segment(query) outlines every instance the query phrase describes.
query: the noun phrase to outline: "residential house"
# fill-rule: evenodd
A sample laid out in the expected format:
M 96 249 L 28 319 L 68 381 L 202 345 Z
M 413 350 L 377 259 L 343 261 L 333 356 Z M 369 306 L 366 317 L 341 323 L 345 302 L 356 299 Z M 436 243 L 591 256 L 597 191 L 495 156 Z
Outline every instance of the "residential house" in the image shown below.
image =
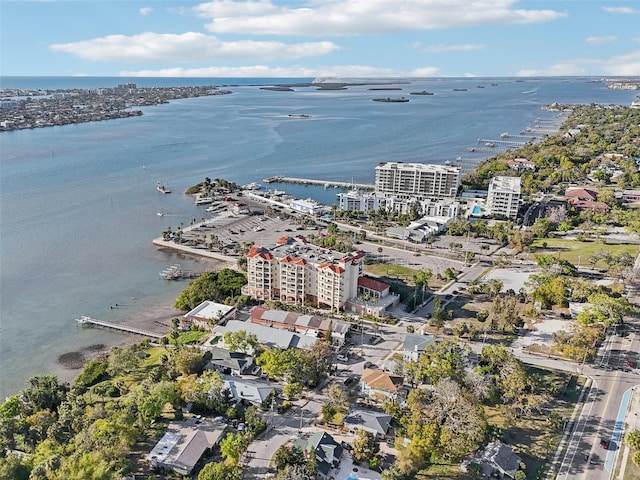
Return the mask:
M 230 318 L 235 318 L 237 312 L 235 307 L 222 304 L 220 304 L 209 300 L 203 302 L 183 316 L 182 325 L 184 327 L 190 327 L 192 324 L 204 328 L 209 328 L 213 325 L 226 323 Z
M 205 452 L 218 444 L 224 432 L 225 426 L 207 419 L 199 419 L 194 417 L 184 421 L 178 421 L 170 423 L 165 434 L 145 458 L 153 468 L 172 470 L 181 475 L 190 475 Z
M 211 358 L 207 363 L 205 368 L 211 370 L 215 370 L 223 374 L 229 374 L 239 376 L 248 373 L 254 363 L 254 359 L 252 356 L 239 352 L 231 352 L 221 348 L 213 347 L 209 347 L 205 350 L 211 354 Z
M 520 457 L 514 453 L 512 447 L 497 441 L 488 444 L 483 451 L 479 453 L 473 461 L 479 464 L 482 470 L 484 476 L 493 478 L 514 479 L 522 461 Z M 470 463 L 467 460 L 466 464 Z
M 432 335 L 410 334 L 406 334 L 405 336 L 403 348 L 403 355 L 404 361 L 418 361 L 419 357 L 424 351 L 427 346 L 433 344 L 436 338 Z
M 307 438 L 299 439 L 294 443 L 294 447 L 302 450 L 305 454 L 305 458 L 309 458 L 311 455 L 315 455 L 317 466 L 317 473 L 322 478 L 328 478 L 331 469 L 338 466 L 341 457 L 343 453 L 343 449 L 339 443 L 335 441 L 331 435 L 326 432 L 322 431 L 313 434 Z
M 387 398 L 396 401 L 404 396 L 405 392 L 402 387 L 404 381 L 403 377 L 379 370 L 367 368 L 363 372 L 360 381 L 360 389 L 362 394 L 371 399 L 378 400 Z
M 276 348 L 287 349 L 293 347 L 304 349 L 310 348 L 318 339 L 314 337 L 280 329 L 254 323 L 236 320 L 229 320 L 225 326 L 220 326 L 216 327 L 215 331 L 223 336 L 227 332 L 247 331 L 245 332 L 255 335 L 259 344 L 264 345 L 270 348 Z M 220 346 L 225 348 L 224 341 Z
M 387 414 L 370 410 L 354 410 L 346 415 L 344 418 L 344 423 L 350 433 L 354 433 L 358 430 L 364 430 L 369 432 L 379 439 L 383 439 L 387 434 L 391 421 L 392 417 Z
M 228 375 L 223 375 L 223 389 L 228 389 L 231 395 L 235 401 L 256 406 L 260 406 L 264 402 L 273 394 L 275 389 L 269 382 L 262 380 L 246 379 Z

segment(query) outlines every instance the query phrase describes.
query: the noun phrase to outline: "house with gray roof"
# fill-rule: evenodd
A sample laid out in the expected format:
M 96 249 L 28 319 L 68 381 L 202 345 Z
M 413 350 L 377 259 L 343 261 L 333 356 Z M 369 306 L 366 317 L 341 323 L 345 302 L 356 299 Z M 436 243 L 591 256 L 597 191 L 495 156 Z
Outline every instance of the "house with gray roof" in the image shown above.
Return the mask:
M 227 375 L 223 375 L 223 390 L 227 388 L 235 401 L 247 403 L 257 406 L 259 406 L 272 395 L 275 389 L 270 383 L 262 380 L 250 379 L 246 379 L 239 377 Z
M 358 430 L 364 430 L 373 434 L 376 438 L 383 439 L 386 435 L 388 431 L 392 417 L 388 414 L 371 410 L 355 410 L 344 416 L 344 424 L 349 429 L 350 433 L 354 433 Z
M 313 434 L 307 438 L 299 439 L 294 443 L 294 447 L 303 450 L 306 459 L 315 454 L 317 465 L 317 474 L 323 478 L 328 478 L 331 469 L 338 466 L 341 457 L 343 453 L 343 449 L 341 445 L 333 439 L 331 435 L 324 431 L 320 431 Z
M 332 343 L 340 345 L 344 344 L 346 337 L 350 329 L 350 323 L 316 315 L 311 315 L 262 307 L 255 307 L 251 310 L 250 321 L 254 323 L 298 333 L 313 337 L 325 337 L 330 330 Z
M 210 347 L 205 350 L 211 354 L 211 358 L 206 364 L 205 369 L 211 370 L 215 370 L 223 374 L 227 374 L 239 376 L 249 372 L 254 363 L 254 359 L 252 356 L 239 352 L 233 352 L 220 348 L 214 347 Z
M 477 463 L 481 468 L 483 476 L 488 478 L 515 479 L 516 473 L 520 468 L 522 462 L 521 457 L 514 453 L 512 447 L 501 442 L 497 441 L 488 444 L 483 451 L 479 452 L 472 460 L 466 460 L 462 463 L 461 468 L 466 471 L 466 467 L 471 463 Z
M 190 475 L 205 452 L 218 444 L 225 430 L 225 425 L 216 423 L 208 419 L 199 419 L 194 417 L 184 421 L 176 421 L 170 423 L 165 434 L 145 458 L 153 468 L 172 470 L 181 475 Z
M 405 337 L 403 348 L 403 357 L 405 361 L 417 361 L 419 357 L 424 351 L 427 346 L 433 344 L 436 338 L 432 335 L 426 335 L 407 333 Z
M 225 326 L 219 326 L 215 328 L 216 333 L 224 334 L 228 331 L 235 332 L 244 330 L 245 332 L 255 334 L 259 343 L 270 348 L 276 348 L 287 349 L 293 347 L 304 349 L 310 348 L 318 339 L 317 338 L 289 331 L 258 324 L 236 320 L 229 320 Z

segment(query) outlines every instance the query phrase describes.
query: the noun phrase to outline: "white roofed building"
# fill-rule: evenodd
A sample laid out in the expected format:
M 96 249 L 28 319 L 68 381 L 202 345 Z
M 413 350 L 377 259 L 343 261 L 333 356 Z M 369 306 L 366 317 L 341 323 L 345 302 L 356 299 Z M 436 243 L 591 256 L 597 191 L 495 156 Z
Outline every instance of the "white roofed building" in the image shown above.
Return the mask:
M 497 176 L 490 179 L 487 200 L 487 214 L 502 216 L 512 219 L 516 219 L 521 202 L 521 177 Z
M 205 328 L 209 328 L 214 325 L 224 323 L 231 318 L 235 318 L 237 311 L 235 307 L 222 304 L 206 300 L 183 316 L 182 325 L 188 327 L 193 324 Z
M 398 200 L 405 200 L 413 198 L 417 200 L 451 197 L 455 196 L 460 185 L 461 169 L 457 166 L 427 164 L 421 163 L 387 162 L 381 162 L 376 168 L 376 178 L 375 183 L 376 193 L 380 194 L 385 197 L 394 197 Z

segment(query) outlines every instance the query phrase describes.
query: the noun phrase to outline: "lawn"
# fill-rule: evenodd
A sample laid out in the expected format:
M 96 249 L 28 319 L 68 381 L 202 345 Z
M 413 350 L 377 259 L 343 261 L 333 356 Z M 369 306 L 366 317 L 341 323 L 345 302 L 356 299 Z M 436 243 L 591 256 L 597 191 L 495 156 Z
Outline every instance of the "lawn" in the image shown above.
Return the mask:
M 607 251 L 614 255 L 619 255 L 626 252 L 635 258 L 638 254 L 639 249 L 638 245 L 626 244 L 614 244 L 604 243 L 600 241 L 582 241 L 554 238 L 550 239 L 536 239 L 530 247 L 533 254 L 555 253 L 561 258 L 570 262 L 575 265 L 590 266 L 588 259 L 595 253 L 599 251 Z M 594 265 L 597 268 L 605 268 L 606 264 L 602 261 L 600 261 Z
M 377 277 L 386 277 L 390 279 L 397 279 L 402 280 L 410 284 L 414 285 L 414 276 L 417 272 L 417 270 L 404 266 L 390 263 L 379 263 L 375 264 L 365 265 L 365 272 Z
M 624 476 L 624 480 L 640 480 L 640 467 L 634 464 L 632 459 L 634 450 L 631 450 L 630 454 L 629 454 L 625 469 Z
M 547 469 L 559 443 L 562 435 L 562 429 L 552 426 L 549 422 L 548 412 L 554 412 L 569 419 L 584 382 L 581 378 L 564 372 L 545 370 L 529 366 L 528 372 L 542 380 L 548 392 L 553 395 L 547 408 L 547 414 L 534 414 L 509 422 L 501 407 L 487 407 L 486 411 L 489 422 L 499 428 L 501 440 L 516 448 L 526 466 L 527 478 L 543 478 L 543 474 Z

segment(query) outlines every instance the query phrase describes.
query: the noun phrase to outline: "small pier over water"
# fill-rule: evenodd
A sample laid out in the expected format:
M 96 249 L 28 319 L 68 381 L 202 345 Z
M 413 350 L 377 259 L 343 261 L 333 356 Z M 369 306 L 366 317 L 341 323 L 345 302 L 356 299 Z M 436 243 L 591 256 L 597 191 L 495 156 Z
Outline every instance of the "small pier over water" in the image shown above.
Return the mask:
M 527 143 L 523 141 L 508 140 L 500 139 L 478 139 L 478 143 L 484 144 L 487 147 L 492 148 L 494 147 L 509 148 L 513 147 L 518 148 L 523 146 Z
M 302 178 L 279 176 L 273 176 L 263 179 L 263 182 L 267 184 L 272 183 L 287 183 L 292 184 L 315 185 L 323 186 L 326 188 L 332 187 L 337 188 L 358 189 L 363 190 L 374 190 L 375 186 L 371 184 L 364 184 L 360 183 L 323 180 L 306 179 Z
M 164 335 L 157 333 L 124 325 L 98 320 L 88 316 L 82 316 L 76 319 L 77 324 L 82 326 L 103 328 L 134 334 L 147 337 L 154 339 L 161 339 Z

